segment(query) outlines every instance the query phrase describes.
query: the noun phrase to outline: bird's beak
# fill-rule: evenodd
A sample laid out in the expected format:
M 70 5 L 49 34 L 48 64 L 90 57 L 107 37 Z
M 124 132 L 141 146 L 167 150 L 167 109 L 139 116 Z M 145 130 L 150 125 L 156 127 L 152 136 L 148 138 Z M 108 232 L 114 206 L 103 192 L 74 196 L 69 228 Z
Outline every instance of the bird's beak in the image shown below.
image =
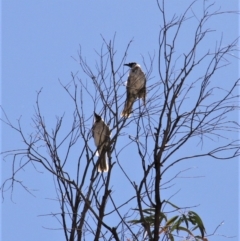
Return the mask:
M 124 66 L 126 66 L 130 67 L 130 64 L 124 64 Z

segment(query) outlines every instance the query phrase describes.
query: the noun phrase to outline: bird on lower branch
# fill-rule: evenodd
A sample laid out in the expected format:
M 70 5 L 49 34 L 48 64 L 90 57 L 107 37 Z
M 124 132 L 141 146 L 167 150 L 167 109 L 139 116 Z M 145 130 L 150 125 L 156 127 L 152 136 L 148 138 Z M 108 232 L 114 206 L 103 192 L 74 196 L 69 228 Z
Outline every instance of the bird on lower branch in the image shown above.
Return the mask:
M 99 156 L 98 171 L 99 172 L 108 172 L 109 168 L 108 166 L 107 155 L 107 146 L 109 145 L 110 139 L 110 135 L 111 133 L 108 126 L 105 123 L 101 117 L 95 113 L 94 112 L 95 118 L 95 122 L 92 128 L 92 132 L 95 144 L 97 148 L 97 150 L 96 155 Z

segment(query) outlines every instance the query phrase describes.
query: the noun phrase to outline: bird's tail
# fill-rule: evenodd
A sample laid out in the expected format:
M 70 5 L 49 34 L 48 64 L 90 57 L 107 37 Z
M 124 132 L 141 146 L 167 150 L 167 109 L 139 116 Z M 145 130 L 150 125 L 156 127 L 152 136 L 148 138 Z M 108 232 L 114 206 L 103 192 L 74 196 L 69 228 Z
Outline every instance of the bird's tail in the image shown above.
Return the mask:
M 130 117 L 131 111 L 132 113 L 132 108 L 134 101 L 134 99 L 130 98 L 132 99 L 126 100 L 124 108 L 121 114 L 122 117 L 126 117 L 126 118 Z
M 99 158 L 98 171 L 99 172 L 108 172 L 109 169 L 107 157 L 107 153 L 103 151 L 102 152 Z

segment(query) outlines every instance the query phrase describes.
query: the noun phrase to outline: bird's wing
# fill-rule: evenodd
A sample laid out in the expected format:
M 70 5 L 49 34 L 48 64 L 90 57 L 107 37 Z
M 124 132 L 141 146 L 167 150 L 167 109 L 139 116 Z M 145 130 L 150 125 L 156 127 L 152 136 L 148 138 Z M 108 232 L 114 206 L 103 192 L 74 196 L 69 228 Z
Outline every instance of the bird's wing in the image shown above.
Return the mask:
M 135 75 L 131 74 L 131 76 L 130 74 L 128 78 L 127 89 L 127 98 L 128 96 L 128 95 L 132 94 L 136 94 L 137 92 L 136 86 L 137 82 L 137 79 Z
M 92 130 L 92 135 L 94 139 L 94 132 L 96 123 L 94 123 L 91 130 Z
M 110 127 L 105 124 L 106 130 L 106 138 L 108 142 L 110 140 L 111 132 L 109 128 Z

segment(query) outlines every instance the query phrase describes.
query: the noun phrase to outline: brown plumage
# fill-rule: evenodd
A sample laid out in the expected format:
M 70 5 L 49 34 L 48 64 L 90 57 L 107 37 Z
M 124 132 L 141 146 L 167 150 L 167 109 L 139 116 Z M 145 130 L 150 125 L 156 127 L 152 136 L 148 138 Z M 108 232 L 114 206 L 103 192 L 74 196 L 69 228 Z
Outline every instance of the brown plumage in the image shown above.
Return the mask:
M 129 74 L 126 88 L 127 94 L 127 95 L 124 108 L 121 114 L 122 117 L 124 117 L 128 118 L 130 115 L 132 111 L 133 104 L 137 98 L 142 98 L 144 104 L 145 106 L 146 98 L 146 78 L 139 64 L 138 64 L 134 62 L 133 63 L 125 64 L 123 65 L 128 66 L 131 68 Z
M 101 117 L 95 113 L 94 112 L 95 118 L 95 122 L 92 128 L 92 132 L 94 139 L 95 144 L 97 148 L 97 150 L 96 155 L 99 156 L 98 171 L 99 172 L 107 172 L 109 168 L 108 166 L 107 155 L 107 150 L 106 150 L 108 143 L 109 145 L 110 137 L 110 133 L 111 135 L 109 128 L 104 122 Z

